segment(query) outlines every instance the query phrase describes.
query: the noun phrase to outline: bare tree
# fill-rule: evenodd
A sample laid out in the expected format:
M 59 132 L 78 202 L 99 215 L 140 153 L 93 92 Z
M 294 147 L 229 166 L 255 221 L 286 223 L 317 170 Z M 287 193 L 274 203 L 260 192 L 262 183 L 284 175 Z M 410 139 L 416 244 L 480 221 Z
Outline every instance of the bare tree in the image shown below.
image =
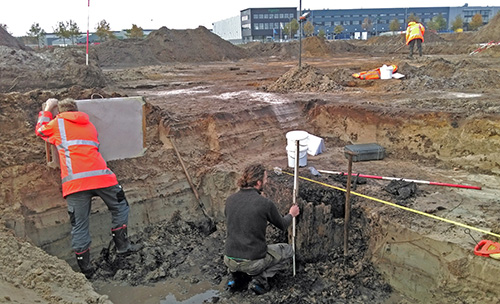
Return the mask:
M 72 20 L 71 20 L 67 23 L 68 33 L 69 31 L 69 36 L 71 39 L 73 46 L 75 43 L 75 38 L 80 36 L 81 33 L 79 28 L 77 24 Z
M 476 30 L 481 26 L 483 25 L 483 20 L 481 14 L 477 13 L 472 18 L 470 23 L 469 24 L 469 29 L 474 31 L 475 30 Z
M 137 26 L 136 24 L 132 24 L 132 28 L 128 30 L 126 30 L 127 34 L 125 35 L 129 38 L 138 38 L 142 39 L 144 37 L 144 33 L 142 28 Z
M 463 18 L 459 15 L 457 15 L 457 16 L 454 20 L 452 24 L 451 29 L 454 31 L 456 31 L 460 29 L 463 29 L 463 25 L 464 23 Z
M 55 29 L 53 29 L 53 30 L 55 34 L 59 37 L 63 39 L 63 43 L 64 45 L 66 44 L 65 40 L 70 38 L 70 33 L 68 29 L 68 24 L 61 21 L 61 23 L 60 21 Z
M 397 18 L 393 19 L 389 25 L 389 27 L 390 31 L 394 32 L 399 30 L 400 28 L 400 24 Z
M 46 35 L 46 32 L 40 27 L 39 23 L 33 23 L 29 31 L 27 32 L 27 36 L 30 37 L 36 38 L 39 49 Z
M 370 30 L 372 27 L 372 20 L 368 17 L 367 17 L 363 20 L 362 24 L 362 28 L 365 30 Z
M 304 26 L 304 34 L 307 36 L 312 36 L 314 32 L 315 29 L 314 28 L 313 24 L 309 21 L 308 20 Z
M 110 25 L 107 21 L 103 19 L 98 24 L 96 28 L 96 34 L 99 38 L 100 41 L 106 41 L 106 40 L 114 38 L 114 36 L 110 29 Z

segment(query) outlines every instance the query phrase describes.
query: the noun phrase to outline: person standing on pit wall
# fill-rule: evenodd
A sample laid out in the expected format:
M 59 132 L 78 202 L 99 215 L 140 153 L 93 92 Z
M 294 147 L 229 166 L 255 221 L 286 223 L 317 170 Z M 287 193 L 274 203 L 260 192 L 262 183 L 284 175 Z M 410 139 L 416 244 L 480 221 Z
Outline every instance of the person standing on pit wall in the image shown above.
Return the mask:
M 78 265 L 82 273 L 89 279 L 95 271 L 90 262 L 90 250 L 91 238 L 89 230 L 89 219 L 91 208 L 91 199 L 95 196 L 101 197 L 112 214 L 112 226 L 111 230 L 117 253 L 121 255 L 140 250 L 140 245 L 132 245 L 128 239 L 127 230 L 129 206 L 122 188 L 118 183 L 116 176 L 107 166 L 105 161 L 99 151 L 98 134 L 94 125 L 90 122 L 88 114 L 77 111 L 77 105 L 73 99 L 65 99 L 60 102 L 56 99 L 52 98 L 47 100 L 43 111 L 39 113 L 35 131 L 36 135 L 57 147 L 60 163 L 62 186 L 62 193 L 67 202 L 71 225 L 72 247 L 75 252 Z M 59 113 L 54 119 L 52 112 L 58 106 Z
M 410 49 L 409 58 L 413 60 L 413 52 L 415 44 L 416 43 L 420 58 L 422 55 L 422 44 L 424 40 L 425 27 L 420 23 L 414 21 L 410 21 L 408 25 L 406 32 L 406 45 L 409 45 L 409 51 Z
M 298 216 L 300 212 L 298 205 L 292 205 L 287 215 L 282 216 L 273 202 L 261 195 L 267 181 L 267 172 L 264 166 L 260 164 L 254 164 L 245 168 L 242 176 L 238 182 L 240 190 L 227 198 L 225 208 L 227 235 L 225 246 L 224 264 L 227 266 L 232 278 L 228 281 L 228 289 L 233 290 L 241 289 L 242 281 L 241 274 L 243 273 L 252 277 L 248 288 L 260 295 L 270 290 L 268 278 L 272 277 L 280 270 L 285 268 L 293 255 L 293 249 L 291 245 L 284 243 L 266 245 L 266 229 L 268 222 L 284 231 L 292 222 L 292 218 Z

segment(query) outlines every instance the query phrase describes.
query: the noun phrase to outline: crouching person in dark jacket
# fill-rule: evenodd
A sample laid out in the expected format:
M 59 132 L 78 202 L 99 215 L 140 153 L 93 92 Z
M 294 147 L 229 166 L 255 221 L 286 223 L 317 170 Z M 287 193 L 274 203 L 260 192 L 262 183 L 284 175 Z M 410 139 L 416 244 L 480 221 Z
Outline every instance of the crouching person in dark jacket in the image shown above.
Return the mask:
M 287 215 L 282 216 L 273 202 L 260 194 L 267 181 L 267 172 L 263 165 L 248 165 L 238 183 L 240 190 L 227 198 L 225 208 L 227 234 L 224 261 L 232 276 L 228 283 L 228 288 L 235 290 L 239 289 L 240 279 L 239 275 L 243 274 L 250 275 L 252 279 L 248 287 L 257 294 L 263 294 L 270 289 L 268 278 L 272 277 L 286 266 L 293 255 L 293 249 L 291 245 L 284 243 L 266 245 L 266 229 L 268 222 L 284 231 L 292 222 L 292 218 L 298 215 L 300 211 L 297 205 L 292 206 Z

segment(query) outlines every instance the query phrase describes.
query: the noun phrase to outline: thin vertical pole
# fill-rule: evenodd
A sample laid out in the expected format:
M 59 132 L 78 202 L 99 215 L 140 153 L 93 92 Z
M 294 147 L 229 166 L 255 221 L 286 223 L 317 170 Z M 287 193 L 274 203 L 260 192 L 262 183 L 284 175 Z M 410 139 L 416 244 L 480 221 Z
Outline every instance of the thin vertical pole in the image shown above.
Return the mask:
M 348 232 L 350 217 L 350 212 L 351 208 L 350 201 L 351 177 L 352 173 L 352 161 L 353 155 L 357 154 L 350 151 L 345 151 L 348 155 L 348 174 L 347 178 L 346 195 L 345 210 L 344 231 L 344 256 L 345 258 L 348 254 Z
M 89 59 L 89 24 L 90 6 L 90 0 L 88 0 L 88 8 L 87 25 L 87 33 L 86 50 L 86 64 L 88 67 Z
M 298 189 L 298 173 L 299 161 L 300 153 L 299 149 L 300 145 L 300 140 L 296 140 L 296 153 L 294 171 L 294 180 L 293 201 L 293 205 L 297 205 Z M 295 276 L 296 272 L 295 246 L 296 228 L 296 219 L 297 218 L 293 217 L 292 224 L 292 236 L 293 258 L 293 276 Z
M 302 37 L 302 23 L 300 19 L 300 16 L 302 16 L 302 8 L 301 10 L 302 4 L 301 6 L 302 1 L 300 0 L 299 3 L 299 16 L 298 20 L 299 26 L 299 70 L 301 67 L 301 63 L 302 45 L 301 39 Z

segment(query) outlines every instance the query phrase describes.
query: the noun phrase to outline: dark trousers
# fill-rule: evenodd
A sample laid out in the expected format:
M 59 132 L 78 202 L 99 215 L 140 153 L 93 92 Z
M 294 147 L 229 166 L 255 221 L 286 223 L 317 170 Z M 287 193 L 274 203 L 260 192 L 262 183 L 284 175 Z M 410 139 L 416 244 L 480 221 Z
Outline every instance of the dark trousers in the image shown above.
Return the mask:
M 92 197 L 97 196 L 101 197 L 104 202 L 107 206 L 111 213 L 112 219 L 112 228 L 116 228 L 128 224 L 129 205 L 125 197 L 123 189 L 119 184 L 111 187 L 83 191 L 71 194 L 66 197 L 71 224 L 72 248 L 77 252 L 82 252 L 88 249 L 91 242 L 91 238 L 89 230 L 89 220 L 91 208 L 91 201 Z
M 418 38 L 416 39 L 414 39 L 409 42 L 409 47 L 410 51 L 409 56 L 412 57 L 413 55 L 414 47 L 416 42 L 418 53 L 419 51 L 419 56 L 422 56 L 422 39 Z
M 230 272 L 243 272 L 251 276 L 260 276 L 266 278 L 273 277 L 279 270 L 283 270 L 286 267 L 293 255 L 293 249 L 291 245 L 283 243 L 276 244 L 271 244 L 267 246 L 267 252 L 264 258 L 256 260 L 237 260 L 224 256 L 224 262 Z

